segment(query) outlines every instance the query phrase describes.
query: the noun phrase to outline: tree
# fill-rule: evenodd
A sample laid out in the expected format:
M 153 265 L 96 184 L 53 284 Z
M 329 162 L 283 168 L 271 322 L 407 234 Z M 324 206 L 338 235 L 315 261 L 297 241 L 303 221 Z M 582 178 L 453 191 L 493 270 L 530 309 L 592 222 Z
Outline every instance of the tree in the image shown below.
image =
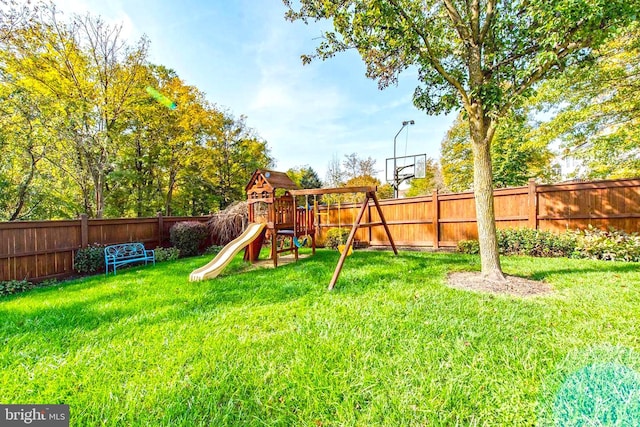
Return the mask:
M 412 197 L 431 194 L 435 189 L 441 190 L 443 186 L 441 174 L 437 164 L 432 158 L 427 158 L 425 166 L 425 177 L 421 178 L 414 178 L 410 180 L 410 187 L 406 193 L 406 197 Z
M 388 188 L 386 187 L 382 188 L 380 180 L 368 174 L 360 175 L 351 178 L 345 183 L 344 187 L 352 187 L 375 186 L 382 190 L 382 195 L 378 191 L 377 197 L 380 199 L 388 198 Z M 363 201 L 364 197 L 363 193 L 349 193 L 345 194 L 333 195 L 337 202 L 339 198 L 340 202 L 353 203 L 360 203 Z M 390 187 L 392 186 L 388 185 L 386 186 Z M 392 187 L 390 191 L 393 191 Z
M 108 175 L 111 171 L 116 149 L 125 128 L 126 116 L 136 99 L 134 94 L 146 56 L 148 41 L 143 38 L 134 46 L 130 46 L 121 39 L 121 26 L 109 26 L 98 18 L 76 16 L 68 25 L 58 21 L 58 13 L 53 4 L 45 6 L 38 20 L 13 33 L 4 70 L 12 84 L 36 95 L 58 100 L 56 113 L 63 117 L 65 124 L 56 128 L 59 144 L 48 159 L 73 178 L 82 192 L 84 211 L 92 216 L 102 217 L 105 206 L 105 193 Z
M 578 178 L 597 179 L 628 178 L 640 176 L 640 151 L 638 144 L 640 135 L 640 25 L 636 23 L 594 53 L 594 62 L 588 66 L 573 67 L 558 78 L 546 81 L 535 100 L 539 109 L 553 116 L 538 127 L 535 137 L 543 143 L 559 143 L 564 155 L 577 159 L 582 164 L 572 175 Z
M 333 188 L 342 186 L 344 181 L 344 172 L 342 171 L 341 164 L 336 154 L 334 154 L 328 164 L 325 182 L 325 187 Z
M 43 206 L 42 202 L 48 198 L 47 193 L 51 192 L 46 175 L 46 168 L 41 167 L 49 151 L 53 149 L 52 135 L 49 131 L 50 122 L 58 121 L 57 115 L 51 113 L 51 100 L 44 97 L 36 98 L 31 96 L 22 88 L 6 84 L 0 86 L 0 139 L 5 143 L 0 145 L 3 155 L 0 161 L 0 196 L 0 219 L 9 221 L 30 219 L 42 213 Z
M 469 124 L 474 162 L 474 190 L 483 277 L 504 281 L 500 265 L 496 236 L 492 171 L 490 148 L 499 120 L 530 95 L 535 84 L 564 70 L 567 66 L 587 60 L 592 48 L 600 45 L 613 33 L 636 18 L 639 0 L 580 1 L 552 0 L 516 1 L 504 0 L 300 0 L 298 9 L 294 10 L 291 0 L 282 0 L 288 8 L 287 18 L 291 20 L 332 19 L 334 31 L 326 32 L 314 55 L 303 55 L 303 64 L 315 58 L 327 59 L 342 51 L 356 48 L 367 66 L 366 76 L 378 80 L 380 89 L 396 83 L 400 72 L 417 66 L 419 83 L 414 94 L 414 104 L 430 114 L 446 112 L 459 108 L 463 109 Z
M 492 171 L 494 187 L 501 188 L 526 185 L 530 178 L 535 178 L 546 183 L 557 178 L 552 162 L 553 154 L 544 142 L 532 138 L 532 129 L 527 120 L 528 113 L 523 112 L 513 112 L 500 122 L 491 147 Z M 444 184 L 448 190 L 455 192 L 473 190 L 473 167 L 472 144 L 470 137 L 468 123 L 460 115 L 449 130 L 441 145 L 441 164 Z
M 473 156 L 468 124 L 462 115 L 459 115 L 451 126 L 441 144 L 441 156 L 440 161 L 444 184 L 451 192 L 460 192 L 473 189 Z
M 375 176 L 378 172 L 375 167 L 376 160 L 371 157 L 361 158 L 356 153 L 352 153 L 344 156 L 345 158 L 342 163 L 345 177 L 348 179 L 352 179 L 361 176 Z
M 120 26 L 107 26 L 98 18 L 76 16 L 68 22 L 59 22 L 59 16 L 53 4 L 41 7 L 42 14 L 35 14 L 17 7 L 8 17 L 3 8 L 8 2 L 0 0 L 0 147 L 0 219 L 70 218 L 84 212 L 92 216 L 150 216 L 161 210 L 167 214 L 194 215 L 207 213 L 244 198 L 243 187 L 255 169 L 267 167 L 272 163 L 266 142 L 246 126 L 244 117 L 237 119 L 206 101 L 204 93 L 184 83 L 173 70 L 146 62 L 147 39 L 143 39 L 131 46 L 120 35 Z M 177 103 L 177 108 L 157 101 L 150 88 Z
M 259 137 L 255 130 L 247 126 L 245 116 L 241 116 L 237 119 L 227 112 L 222 114 L 222 120 L 218 122 L 218 128 L 214 129 L 207 135 L 207 144 L 212 150 L 212 163 L 210 179 L 214 186 L 214 192 L 218 197 L 219 209 L 224 209 L 232 203 L 245 198 L 244 187 L 256 169 L 269 167 L 274 163 L 269 154 L 266 141 Z
M 38 6 L 33 6 L 28 2 L 20 2 L 13 0 L 0 0 L 0 41 L 5 41 L 11 38 L 14 33 L 21 30 L 33 20 L 38 10 Z
M 314 169 L 307 165 L 304 166 L 291 168 L 286 172 L 289 177 L 299 186 L 304 189 L 318 188 L 322 188 L 322 182 L 319 177 L 317 173 Z

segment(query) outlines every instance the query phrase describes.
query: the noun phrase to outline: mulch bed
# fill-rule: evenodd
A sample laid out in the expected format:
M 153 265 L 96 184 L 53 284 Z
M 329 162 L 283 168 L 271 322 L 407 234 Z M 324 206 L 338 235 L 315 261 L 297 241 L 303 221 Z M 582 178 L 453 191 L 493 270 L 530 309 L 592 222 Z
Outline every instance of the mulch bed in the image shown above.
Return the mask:
M 507 280 L 501 281 L 491 280 L 482 276 L 480 272 L 457 272 L 448 274 L 447 285 L 453 288 L 478 292 L 486 292 L 496 294 L 503 294 L 521 297 L 530 297 L 552 293 L 553 289 L 550 285 L 544 282 L 527 279 L 515 276 L 505 276 Z

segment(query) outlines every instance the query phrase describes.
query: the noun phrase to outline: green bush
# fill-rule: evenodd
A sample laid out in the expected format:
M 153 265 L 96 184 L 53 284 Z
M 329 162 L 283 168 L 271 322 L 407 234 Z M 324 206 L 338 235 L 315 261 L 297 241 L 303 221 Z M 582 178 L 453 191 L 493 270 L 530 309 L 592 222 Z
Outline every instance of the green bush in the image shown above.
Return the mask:
M 213 245 L 211 246 L 209 246 L 204 252 L 205 255 L 215 255 L 219 253 L 223 248 L 223 246 Z
M 503 229 L 497 230 L 498 246 L 501 253 L 507 255 L 526 255 L 538 257 L 568 257 L 572 255 L 574 251 L 576 242 L 574 237 L 571 233 L 557 234 L 547 231 L 537 230 L 525 228 L 519 229 Z
M 594 228 L 590 226 L 587 229 L 575 232 L 573 237 L 577 240 L 573 256 L 579 258 L 586 258 L 617 261 L 629 261 L 640 262 L 640 236 L 636 233 L 631 234 L 611 228 L 607 231 Z
M 580 231 L 568 231 L 561 234 L 557 234 L 547 231 L 528 229 L 505 229 L 497 230 L 498 245 L 500 253 L 506 255 L 526 255 L 538 257 L 567 257 L 640 262 L 640 236 L 636 233 L 631 234 L 611 228 L 607 231 L 594 228 L 590 225 L 587 229 Z M 477 240 L 464 240 L 459 242 L 457 248 L 459 252 L 473 254 L 479 253 L 479 245 Z
M 21 292 L 31 289 L 36 286 L 34 284 L 28 281 L 23 279 L 23 280 L 0 281 L 0 296 L 10 295 Z
M 461 253 L 470 254 L 479 254 L 479 242 L 476 240 L 462 240 L 458 242 L 457 247 L 457 251 Z
M 182 257 L 194 256 L 198 254 L 200 249 L 207 239 L 209 232 L 207 224 L 193 221 L 186 221 L 184 222 L 179 222 L 172 226 L 170 230 L 170 238 L 171 244 L 179 250 Z
M 337 250 L 339 245 L 345 244 L 349 234 L 350 230 L 346 228 L 332 228 L 327 231 L 325 241 L 325 247 L 329 247 Z
M 86 248 L 82 248 L 76 251 L 74 266 L 75 271 L 79 273 L 94 273 L 98 271 L 104 270 L 105 266 L 104 257 L 104 247 L 99 245 L 90 245 Z
M 156 247 L 154 251 L 155 255 L 156 262 L 160 262 L 174 260 L 178 259 L 180 255 L 179 249 L 172 247 L 165 248 L 161 247 Z

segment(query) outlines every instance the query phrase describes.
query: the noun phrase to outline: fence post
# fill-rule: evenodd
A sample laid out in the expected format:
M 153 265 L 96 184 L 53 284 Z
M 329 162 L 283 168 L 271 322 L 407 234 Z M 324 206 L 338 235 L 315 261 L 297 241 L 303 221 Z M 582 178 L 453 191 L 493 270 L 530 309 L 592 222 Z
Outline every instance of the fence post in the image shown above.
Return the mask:
M 438 190 L 434 189 L 432 197 L 433 211 L 433 248 L 439 248 L 440 235 L 439 230 L 439 211 Z
M 371 209 L 371 205 L 372 204 L 368 203 L 367 210 L 367 216 L 365 220 L 368 224 L 372 222 Z M 371 244 L 372 236 L 372 230 L 373 228 L 370 224 L 367 228 L 368 230 L 367 232 L 368 240 L 367 244 L 369 245 Z
M 84 248 L 88 247 L 88 217 L 86 213 L 84 213 L 80 215 L 80 220 L 81 242 L 81 247 Z
M 530 178 L 528 184 L 528 224 L 529 228 L 534 229 L 538 229 L 537 216 L 537 198 L 536 183 L 534 178 Z
M 164 233 L 164 226 L 163 215 L 161 211 L 159 211 L 158 213 L 157 211 L 158 223 L 158 246 L 162 246 L 164 238 L 163 231 Z

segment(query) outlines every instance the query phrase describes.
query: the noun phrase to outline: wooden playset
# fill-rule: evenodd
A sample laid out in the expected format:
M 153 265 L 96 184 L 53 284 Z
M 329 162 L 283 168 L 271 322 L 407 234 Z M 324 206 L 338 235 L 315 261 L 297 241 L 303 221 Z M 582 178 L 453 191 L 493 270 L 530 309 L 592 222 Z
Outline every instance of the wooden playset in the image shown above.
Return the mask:
M 285 173 L 267 170 L 256 170 L 246 187 L 250 222 L 266 222 L 266 226 L 262 235 L 245 248 L 245 260 L 253 262 L 257 260 L 265 237 L 271 238 L 271 256 L 274 266 L 278 266 L 278 255 L 282 253 L 293 253 L 298 260 L 298 248 L 302 239 L 311 239 L 312 250 L 315 255 L 316 239 L 315 220 L 317 205 L 310 206 L 309 198 L 328 194 L 353 193 L 365 193 L 365 198 L 354 222 L 329 285 L 330 290 L 334 288 L 347 256 L 351 250 L 357 229 L 361 227 L 383 226 L 395 255 L 397 255 L 397 250 L 376 195 L 377 188 L 373 186 L 310 189 L 300 189 Z M 370 223 L 361 223 L 363 216 L 371 201 L 374 205 L 380 218 L 380 222 Z M 296 198 L 304 196 L 304 207 L 298 207 Z
M 316 197 L 328 194 L 351 193 L 365 193 L 365 198 L 344 246 L 329 286 L 329 290 L 334 288 L 346 258 L 351 252 L 356 232 L 359 227 L 383 226 L 394 253 L 398 253 L 377 198 L 375 186 L 314 189 L 300 189 L 285 173 L 267 170 L 256 170 L 245 188 L 247 194 L 249 225 L 242 234 L 228 244 L 208 263 L 190 274 L 190 281 L 204 280 L 218 276 L 240 250 L 245 249 L 244 260 L 252 262 L 257 262 L 265 239 L 270 239 L 271 252 L 270 257 L 277 268 L 279 254 L 292 253 L 297 261 L 299 248 L 310 242 L 313 254 L 315 254 L 316 244 L 315 218 L 318 214 L 317 209 Z M 374 204 L 380 218 L 380 222 L 370 223 L 360 223 L 370 202 Z M 297 197 L 304 197 L 304 205 L 299 207 Z M 313 208 L 309 201 L 310 195 L 314 198 Z
M 266 226 L 261 236 L 248 245 L 245 251 L 245 261 L 256 262 L 266 237 L 271 240 L 271 257 L 274 267 L 277 267 L 279 254 L 292 253 L 297 261 L 298 257 L 298 249 L 304 239 L 311 240 L 312 253 L 315 254 L 316 243 L 315 236 L 314 215 L 309 206 L 301 207 L 297 206 L 295 197 L 289 192 L 300 188 L 288 177 L 287 173 L 267 170 L 256 170 L 245 188 L 248 202 L 248 216 L 249 222 L 265 222 Z

